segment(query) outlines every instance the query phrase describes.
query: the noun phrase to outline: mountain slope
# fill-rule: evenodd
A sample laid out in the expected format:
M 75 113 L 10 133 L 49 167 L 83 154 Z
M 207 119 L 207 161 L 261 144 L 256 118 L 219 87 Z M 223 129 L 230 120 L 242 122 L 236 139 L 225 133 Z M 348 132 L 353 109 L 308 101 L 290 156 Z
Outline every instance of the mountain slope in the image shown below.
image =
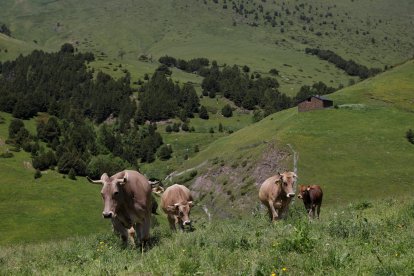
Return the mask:
M 157 64 L 139 62 L 138 57 L 142 54 L 148 54 L 156 60 L 165 53 L 180 58 L 207 57 L 220 63 L 247 65 L 265 75 L 273 67 L 280 71 L 283 92 L 295 94 L 300 86 L 321 80 L 334 86 L 347 85 L 350 78 L 332 65 L 305 54 L 304 47 L 310 47 L 334 50 L 346 59 L 351 58 L 367 66 L 382 67 L 400 62 L 412 56 L 413 35 L 410 31 L 413 26 L 412 14 L 414 7 L 411 1 L 401 0 L 391 5 L 389 0 L 376 1 L 374 6 L 370 0 L 333 3 L 320 0 L 309 3 L 305 1 L 288 2 L 280 1 L 251 1 L 243 4 L 239 1 L 234 1 L 234 8 L 230 2 L 224 10 L 224 1 L 191 1 L 178 0 L 82 1 L 7 0 L 2 6 L 0 17 L 9 25 L 14 37 L 27 42 L 37 41 L 38 45 L 47 49 L 57 49 L 65 42 L 74 43 L 81 51 L 92 51 L 104 61 L 122 63 L 130 66 L 134 77 L 142 77 L 146 70 L 153 71 Z M 269 18 L 276 23 L 273 28 Z
M 199 190 L 201 198 L 209 194 L 209 190 L 203 189 L 203 184 L 209 183 L 213 185 L 211 198 L 207 196 L 204 203 L 219 210 L 228 210 L 224 206 L 236 198 L 232 205 L 235 213 L 242 211 L 246 207 L 243 202 L 256 202 L 257 187 L 269 174 L 276 173 L 277 169 L 292 169 L 292 155 L 286 144 L 290 144 L 299 155 L 298 168 L 299 184 L 317 184 L 322 186 L 325 192 L 325 204 L 343 204 L 358 199 L 379 198 L 392 194 L 397 197 L 406 194 L 412 187 L 413 168 L 409 165 L 414 157 L 414 147 L 405 138 L 406 130 L 413 128 L 414 94 L 414 62 L 410 61 L 376 77 L 339 91 L 329 96 L 339 108 L 300 113 L 294 108 L 274 114 L 251 126 L 245 128 L 229 136 L 219 139 L 186 163 L 185 169 L 209 160 L 204 170 L 198 169 L 199 175 L 191 184 L 194 189 Z M 273 169 L 265 171 L 267 175 L 256 174 L 256 170 L 265 155 L 274 147 L 285 156 L 282 160 L 268 161 L 266 166 Z M 226 174 L 231 175 L 232 170 L 237 171 L 238 178 L 236 182 L 221 180 Z M 222 193 L 231 189 L 231 194 Z M 208 204 L 213 197 L 214 203 Z M 249 185 L 244 188 L 240 185 Z

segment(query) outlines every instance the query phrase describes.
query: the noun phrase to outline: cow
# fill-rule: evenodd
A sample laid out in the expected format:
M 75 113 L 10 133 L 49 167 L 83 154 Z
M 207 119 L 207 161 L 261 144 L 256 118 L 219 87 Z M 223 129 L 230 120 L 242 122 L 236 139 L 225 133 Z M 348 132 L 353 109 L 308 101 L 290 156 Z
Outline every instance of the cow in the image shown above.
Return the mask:
M 101 193 L 104 204 L 104 209 L 102 213 L 103 218 L 107 219 L 111 219 L 114 230 L 119 233 L 125 246 L 128 242 L 129 237 L 135 235 L 137 240 L 141 243 L 141 248 L 149 240 L 149 236 L 151 221 L 150 222 L 153 203 L 151 186 L 145 176 L 136 171 L 129 170 L 125 170 L 110 177 L 105 173 L 101 176 L 100 180 L 92 180 L 87 176 L 89 182 L 102 185 Z
M 293 187 L 295 182 L 296 182 L 297 176 L 294 172 L 285 172 L 281 174 L 279 173 L 265 180 L 261 186 L 259 190 L 259 198 L 262 203 L 268 208 L 268 212 L 271 221 L 275 221 L 281 219 L 287 215 L 289 205 L 291 201 L 295 194 Z
M 193 201 L 192 196 L 190 191 L 186 186 L 175 184 L 165 189 L 161 197 L 161 207 L 167 215 L 171 230 L 176 230 L 176 223 L 182 231 L 187 224 L 191 227 L 191 221 L 189 217 L 191 209 L 193 205 Z
M 304 203 L 306 210 L 307 210 L 309 219 L 314 218 L 315 216 L 315 208 L 317 212 L 317 217 L 319 220 L 320 210 L 321 206 L 323 197 L 323 192 L 320 186 L 316 185 L 312 185 L 308 186 L 304 185 L 300 185 L 299 190 L 298 198 L 302 199 Z

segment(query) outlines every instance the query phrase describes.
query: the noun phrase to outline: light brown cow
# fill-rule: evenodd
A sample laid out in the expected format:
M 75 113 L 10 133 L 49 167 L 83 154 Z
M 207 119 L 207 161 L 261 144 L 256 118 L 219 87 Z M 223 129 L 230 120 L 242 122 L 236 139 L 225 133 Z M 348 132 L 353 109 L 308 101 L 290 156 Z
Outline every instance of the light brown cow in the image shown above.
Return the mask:
M 176 230 L 176 225 L 177 223 L 182 231 L 185 225 L 189 225 L 191 228 L 191 221 L 189 217 L 191 208 L 193 206 L 192 197 L 190 190 L 186 187 L 178 184 L 174 184 L 166 189 L 165 190 L 161 197 L 161 206 L 163 210 L 167 215 L 171 230 Z
M 322 204 L 323 194 L 321 187 L 318 185 L 311 185 L 307 186 L 303 185 L 300 185 L 298 198 L 302 199 L 304 203 L 306 209 L 308 213 L 308 216 L 310 219 L 315 217 L 315 209 L 317 213 L 317 218 L 319 219 L 321 204 Z
M 274 221 L 282 218 L 287 215 L 289 205 L 292 199 L 295 195 L 293 188 L 295 182 L 297 177 L 295 173 L 291 172 L 283 172 L 285 173 L 275 175 L 265 180 L 261 186 L 259 192 L 259 198 L 262 203 L 268 208 L 268 211 L 271 221 Z
M 149 240 L 150 222 L 152 207 L 152 194 L 151 187 L 146 178 L 138 172 L 130 170 L 125 170 L 110 177 L 105 173 L 102 175 L 100 180 L 94 181 L 88 178 L 89 182 L 102 185 L 101 193 L 104 203 L 104 209 L 102 214 L 104 218 L 111 219 L 114 230 L 120 234 L 123 241 L 126 245 L 129 236 L 135 234 L 136 238 L 142 245 Z M 135 227 L 135 231 L 132 230 L 131 227 Z

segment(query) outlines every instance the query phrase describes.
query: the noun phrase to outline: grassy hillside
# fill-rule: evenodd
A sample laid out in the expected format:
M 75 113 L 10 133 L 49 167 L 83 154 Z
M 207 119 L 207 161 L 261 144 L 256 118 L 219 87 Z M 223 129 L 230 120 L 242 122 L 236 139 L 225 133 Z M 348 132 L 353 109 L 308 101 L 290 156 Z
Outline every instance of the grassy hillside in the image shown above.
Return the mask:
M 339 91 L 329 96 L 339 108 L 301 113 L 295 108 L 276 113 L 251 126 L 245 128 L 231 135 L 218 140 L 186 163 L 183 169 L 190 168 L 209 160 L 204 170 L 197 170 L 200 177 L 188 183 L 195 187 L 199 187 L 199 181 L 207 177 L 215 184 L 217 192 L 213 192 L 212 197 L 223 197 L 219 210 L 227 203 L 231 195 L 222 193 L 222 189 L 237 191 L 234 195 L 238 202 L 256 197 L 257 191 L 256 185 L 260 184 L 264 176 L 256 174 L 257 161 L 269 151 L 269 143 L 273 142 L 281 149 L 287 152 L 286 145 L 290 144 L 299 154 L 298 170 L 299 176 L 299 184 L 318 184 L 323 186 L 328 204 L 341 204 L 358 199 L 366 199 L 379 198 L 392 194 L 397 197 L 406 194 L 412 187 L 413 168 L 409 165 L 414 157 L 414 147 L 405 138 L 406 131 L 413 126 L 414 62 L 410 61 L 405 64 L 376 77 Z M 245 196 L 235 188 L 242 184 L 230 180 L 225 188 L 219 179 L 232 171 L 236 172 L 241 180 L 253 177 L 246 189 L 251 189 Z M 291 157 L 287 156 L 281 168 L 293 169 Z M 252 165 L 241 169 L 242 160 Z M 268 164 L 280 162 L 276 160 Z M 207 196 L 205 203 L 209 201 Z
M 34 170 L 31 166 L 30 153 L 22 152 L 13 152 L 14 158 L 0 158 L 0 170 L 1 174 L 0 187 L 0 230 L 1 234 L 0 244 L 19 243 L 49 239 L 59 239 L 73 235 L 87 235 L 92 231 L 101 232 L 109 228 L 108 222 L 101 219 L 102 204 L 99 195 L 99 187 L 88 184 L 85 180 L 79 181 L 70 180 L 53 171 L 45 171 L 40 179 L 34 179 Z M 7 127 L 11 116 L 5 113 L 0 113 L 2 117 L 6 119 L 6 123 L 0 125 L 0 153 L 4 152 L 11 147 L 4 143 L 7 136 Z M 26 128 L 34 134 L 35 128 L 34 120 L 25 121 Z
M 0 17 L 11 29 L 13 37 L 29 43 L 36 41 L 38 46 L 47 49 L 58 49 L 63 42 L 73 42 L 81 51 L 93 51 L 100 59 L 94 66 L 105 70 L 109 63 L 116 64 L 121 63 L 131 70 L 135 78 L 140 77 L 156 68 L 158 58 L 166 54 L 185 59 L 204 56 L 216 60 L 220 63 L 248 65 L 253 69 L 265 74 L 273 67 L 281 72 L 280 80 L 283 92 L 294 95 L 300 86 L 321 80 L 334 86 L 341 84 L 347 85 L 350 78 L 330 64 L 304 54 L 304 47 L 317 47 L 334 50 L 347 59 L 351 58 L 365 65 L 382 67 L 400 62 L 412 56 L 413 35 L 410 31 L 413 27 L 412 12 L 414 8 L 412 1 L 400 0 L 391 6 L 389 0 L 378 0 L 374 6 L 370 0 L 336 2 L 320 0 L 309 3 L 305 1 L 250 1 L 244 4 L 244 12 L 237 12 L 228 1 L 227 9 L 223 9 L 224 1 L 220 0 L 217 4 L 210 0 L 203 1 L 165 0 L 98 1 L 47 1 L 43 0 L 29 1 L 6 0 L 2 5 Z M 142 53 L 152 57 L 152 62 L 141 62 L 137 59 Z M 274 28 L 265 18 L 270 16 L 275 22 Z M 175 77 L 186 79 L 189 78 L 178 73 Z M 239 9 L 242 2 L 232 1 Z M 309 22 L 304 19 L 301 15 L 309 18 Z
M 36 45 L 32 43 L 27 43 L 23 41 L 12 38 L 0 33 L 0 61 L 8 60 L 16 58 L 19 54 L 27 54 L 29 53 L 36 48 Z
M 321 220 L 309 222 L 302 205 L 299 201 L 291 210 L 288 220 L 271 224 L 263 214 L 257 213 L 243 219 L 229 220 L 213 220 L 209 223 L 204 217 L 196 217 L 196 231 L 185 233 L 171 233 L 164 224 L 157 226 L 152 230 L 153 247 L 143 254 L 136 249 L 121 249 L 119 239 L 112 234 L 92 234 L 87 237 L 75 237 L 66 240 L 28 245 L 0 246 L 0 275 L 30 274 L 101 275 L 129 275 L 133 274 L 168 275 L 299 275 L 408 275 L 414 273 L 412 244 L 414 240 L 412 229 L 414 225 L 414 202 L 411 197 L 397 200 L 393 197 L 385 200 L 356 202 L 352 205 L 337 207 L 322 207 Z

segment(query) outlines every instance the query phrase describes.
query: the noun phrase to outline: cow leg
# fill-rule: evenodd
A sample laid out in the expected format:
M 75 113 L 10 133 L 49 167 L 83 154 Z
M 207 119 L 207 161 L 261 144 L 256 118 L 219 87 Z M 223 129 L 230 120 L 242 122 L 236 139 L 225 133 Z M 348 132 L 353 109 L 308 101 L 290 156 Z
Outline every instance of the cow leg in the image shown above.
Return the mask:
M 314 203 L 312 206 L 312 210 L 311 208 L 312 212 L 312 219 L 316 218 L 315 217 L 315 212 L 316 214 L 315 210 L 316 208 L 314 207 L 316 207 Z
M 141 236 L 143 244 L 148 242 L 150 238 L 150 234 L 151 218 L 151 214 L 152 213 L 148 214 L 147 215 L 144 219 L 144 220 L 141 225 L 141 232 L 142 230 Z
M 321 205 L 317 205 L 317 217 L 319 220 L 320 212 Z
M 175 225 L 176 221 L 174 217 L 170 215 L 168 215 L 168 219 L 170 227 L 171 230 L 176 231 L 176 227 Z
M 268 205 L 269 203 L 269 208 L 271 212 L 271 220 L 274 221 L 279 219 L 279 216 L 277 211 L 275 210 L 274 206 L 274 202 L 270 200 L 269 199 Z
M 134 228 L 135 227 L 132 227 L 126 231 L 128 231 L 128 241 L 134 248 L 135 246 L 135 236 L 136 232 Z
M 126 247 L 128 243 L 128 238 L 129 236 L 128 229 L 123 226 L 118 219 L 112 219 L 112 222 L 115 233 L 116 232 L 120 235 L 124 246 Z

